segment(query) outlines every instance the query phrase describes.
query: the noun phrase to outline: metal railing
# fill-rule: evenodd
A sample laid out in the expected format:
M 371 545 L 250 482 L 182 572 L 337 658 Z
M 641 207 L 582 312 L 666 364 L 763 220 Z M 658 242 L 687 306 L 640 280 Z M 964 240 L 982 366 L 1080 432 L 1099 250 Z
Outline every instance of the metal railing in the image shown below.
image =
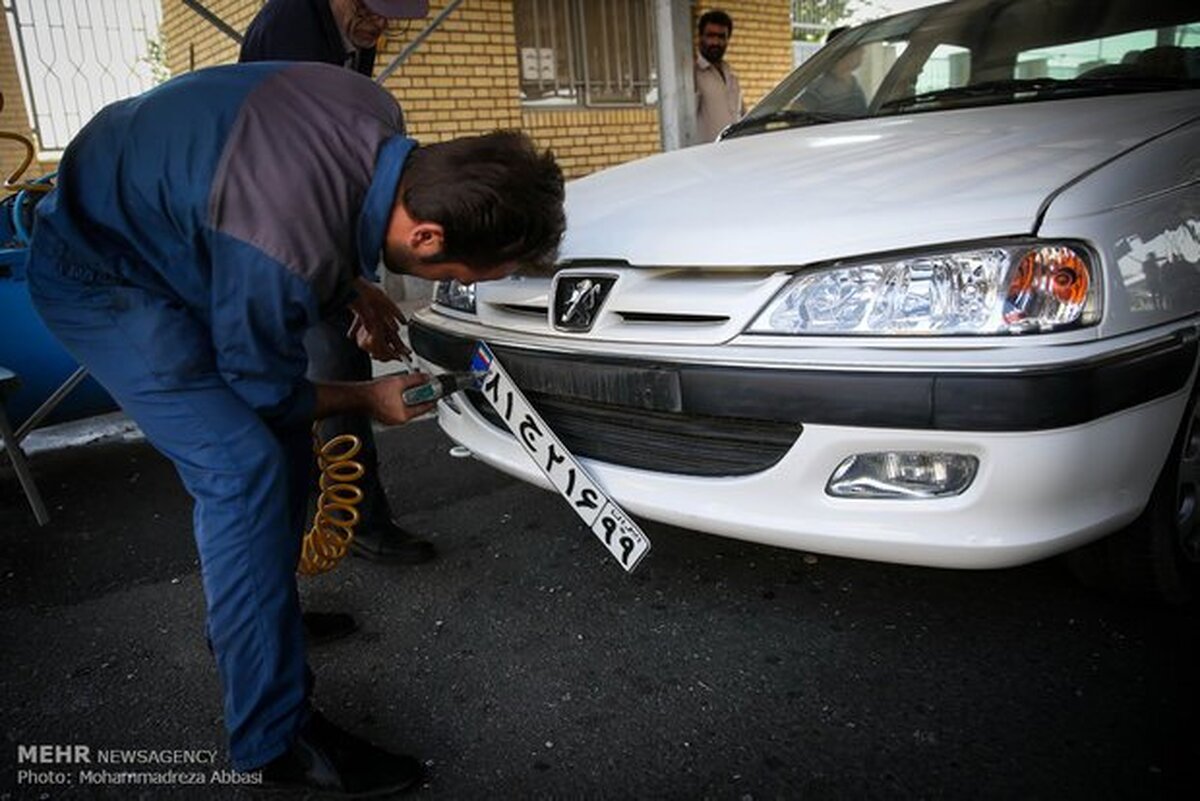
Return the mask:
M 105 104 L 145 91 L 163 78 L 159 40 L 161 0 L 6 0 L 4 6 L 33 126 L 42 152 L 62 150 L 78 130 Z
M 514 5 L 522 102 L 532 106 L 585 105 L 589 106 L 650 105 L 657 102 L 657 82 L 652 8 L 649 0 L 515 0 Z

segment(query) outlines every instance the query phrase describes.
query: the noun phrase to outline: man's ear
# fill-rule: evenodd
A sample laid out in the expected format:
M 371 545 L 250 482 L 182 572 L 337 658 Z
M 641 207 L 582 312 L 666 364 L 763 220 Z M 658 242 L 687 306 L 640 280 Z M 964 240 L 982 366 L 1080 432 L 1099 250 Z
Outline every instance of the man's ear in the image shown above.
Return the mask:
M 444 242 L 444 228 L 436 222 L 423 221 L 414 223 L 409 233 L 408 244 L 413 253 L 420 258 L 427 258 L 434 257 L 442 253 Z

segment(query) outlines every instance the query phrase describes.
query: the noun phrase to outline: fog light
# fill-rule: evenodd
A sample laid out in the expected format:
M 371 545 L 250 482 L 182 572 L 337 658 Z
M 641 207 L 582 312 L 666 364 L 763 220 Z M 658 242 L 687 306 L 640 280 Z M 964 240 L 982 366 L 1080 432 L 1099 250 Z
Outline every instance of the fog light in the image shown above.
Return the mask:
M 874 452 L 854 455 L 843 461 L 832 474 L 826 488 L 827 494 L 837 497 L 858 498 L 923 499 L 953 496 L 962 493 L 972 483 L 978 468 L 978 459 L 971 455 L 930 452 Z

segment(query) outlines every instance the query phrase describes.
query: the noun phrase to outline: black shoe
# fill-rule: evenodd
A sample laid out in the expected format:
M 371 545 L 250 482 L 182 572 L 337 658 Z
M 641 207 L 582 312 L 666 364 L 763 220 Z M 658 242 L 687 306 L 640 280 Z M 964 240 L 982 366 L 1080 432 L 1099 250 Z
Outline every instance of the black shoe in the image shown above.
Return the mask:
M 391 564 L 418 565 L 429 561 L 437 555 L 432 542 L 417 539 L 390 521 L 364 528 L 356 533 L 349 550 L 356 556 L 380 563 Z
M 349 636 L 358 630 L 358 624 L 350 614 L 338 612 L 302 612 L 302 620 L 306 641 L 310 647 L 322 645 L 342 639 Z
M 422 778 L 422 767 L 415 757 L 387 752 L 337 727 L 318 712 L 313 711 L 288 751 L 261 768 L 262 789 L 305 788 L 335 793 L 348 797 L 374 797 L 399 792 L 416 784 Z

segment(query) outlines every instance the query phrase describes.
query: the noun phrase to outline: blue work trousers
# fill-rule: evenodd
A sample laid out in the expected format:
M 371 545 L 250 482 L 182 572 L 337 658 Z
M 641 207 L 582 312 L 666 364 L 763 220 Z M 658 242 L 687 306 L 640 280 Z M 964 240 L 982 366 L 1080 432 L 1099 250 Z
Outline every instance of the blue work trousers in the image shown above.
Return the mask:
M 83 366 L 107 389 L 155 447 L 172 461 L 194 502 L 194 529 L 207 605 L 207 626 L 224 693 L 224 718 L 234 767 L 242 771 L 260 766 L 286 751 L 307 716 L 311 680 L 307 665 L 295 574 L 301 543 L 311 440 L 307 426 L 274 430 L 223 381 L 217 369 L 209 329 L 168 294 L 122 284 L 84 268 L 31 260 L 28 285 L 36 307 L 53 333 Z

